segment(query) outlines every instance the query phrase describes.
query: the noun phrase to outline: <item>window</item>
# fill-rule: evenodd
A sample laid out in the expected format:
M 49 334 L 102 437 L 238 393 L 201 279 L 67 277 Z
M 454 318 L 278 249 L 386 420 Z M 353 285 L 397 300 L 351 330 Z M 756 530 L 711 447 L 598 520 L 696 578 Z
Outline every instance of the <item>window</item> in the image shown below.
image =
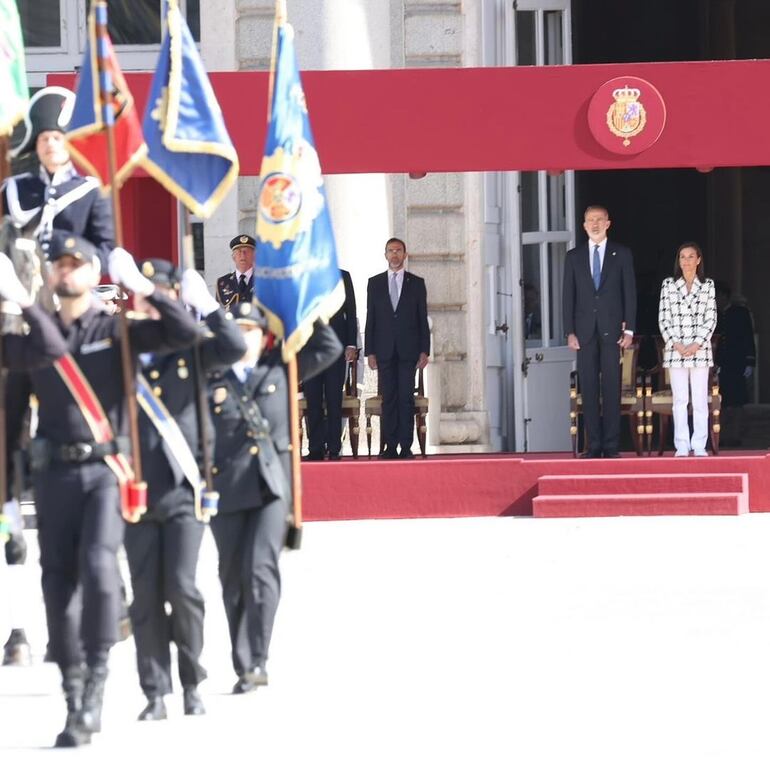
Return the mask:
M 161 18 L 163 7 L 163 0 L 108 0 L 108 23 L 110 37 L 115 45 L 159 45 L 162 37 Z M 188 25 L 195 40 L 200 41 L 200 13 L 199 0 L 182 0 L 179 5 L 187 14 Z M 91 0 L 86 1 L 86 16 L 90 10 Z
M 58 48 L 62 45 L 60 0 L 18 0 L 18 9 L 26 48 Z

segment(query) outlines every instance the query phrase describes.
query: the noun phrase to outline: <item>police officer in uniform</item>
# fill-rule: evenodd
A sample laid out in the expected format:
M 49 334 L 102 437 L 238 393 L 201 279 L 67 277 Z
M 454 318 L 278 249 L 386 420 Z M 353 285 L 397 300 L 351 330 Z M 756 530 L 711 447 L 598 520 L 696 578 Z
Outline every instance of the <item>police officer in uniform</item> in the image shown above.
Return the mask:
M 117 641 L 120 594 L 117 554 L 124 532 L 119 482 L 107 461 L 122 450 L 126 433 L 119 319 L 106 313 L 90 291 L 98 284 L 101 268 L 96 246 L 73 234 L 54 230 L 49 249 L 49 283 L 59 299 L 60 309 L 56 316 L 56 335 L 82 373 L 81 384 L 96 396 L 116 438 L 109 442 L 97 444 L 87 418 L 87 400 L 77 400 L 60 365 L 29 371 L 29 384 L 39 403 L 37 434 L 30 445 L 42 573 L 42 585 L 47 617 L 51 655 L 60 668 L 67 705 L 67 721 L 55 744 L 66 748 L 90 742 L 92 733 L 101 730 L 101 709 L 110 647 Z M 154 285 L 140 273 L 130 253 L 116 248 L 108 256 L 111 279 L 135 294 L 145 295 L 160 314 L 160 320 L 137 320 L 128 326 L 132 350 L 137 353 L 187 347 L 198 337 L 197 325 L 181 305 L 156 291 Z
M 58 86 L 42 88 L 31 99 L 24 125 L 24 135 L 12 154 L 20 157 L 35 150 L 40 164 L 36 173 L 25 173 L 8 178 L 3 188 L 4 211 L 8 213 L 16 226 L 25 231 L 29 229 L 38 237 L 45 252 L 53 228 L 64 230 L 82 236 L 97 247 L 100 258 L 105 261 L 114 243 L 113 221 L 110 200 L 101 193 L 99 180 L 79 175 L 71 162 L 64 135 L 74 102 L 74 93 Z
M 242 302 L 251 302 L 254 295 L 254 277 L 253 273 L 256 242 L 253 237 L 245 234 L 240 234 L 231 240 L 230 245 L 235 270 L 218 278 L 216 284 L 216 299 L 224 307 L 228 308 Z
M 134 594 L 131 617 L 136 645 L 140 684 L 148 702 L 139 716 L 140 722 L 167 718 L 163 697 L 172 691 L 170 649 L 171 639 L 177 646 L 179 675 L 183 690 L 184 713 L 192 716 L 206 713 L 196 686 L 207 676 L 199 661 L 203 644 L 204 603 L 195 581 L 198 556 L 205 526 L 199 500 L 197 506 L 192 484 L 201 482 L 189 470 L 190 459 L 197 471 L 199 448 L 197 385 L 193 375 L 194 355 L 191 349 L 163 354 L 141 354 L 142 373 L 147 384 L 177 425 L 186 444 L 180 448 L 170 436 L 165 440 L 143 406 L 139 421 L 142 464 L 148 487 L 148 509 L 139 522 L 126 526 L 125 543 Z M 210 333 L 198 345 L 202 370 L 227 367 L 242 357 L 246 350 L 241 331 L 210 294 L 201 275 L 188 270 L 181 284 L 181 298 L 204 318 Z M 176 267 L 164 260 L 149 260 L 141 264 L 141 272 L 155 284 L 157 292 L 175 297 L 180 288 Z M 146 311 L 154 318 L 158 312 L 148 304 Z M 165 610 L 166 602 L 172 609 L 169 617 Z M 207 410 L 202 417 L 211 421 Z M 213 425 L 209 431 L 213 444 Z
M 219 556 L 219 573 L 231 641 L 232 661 L 238 679 L 233 689 L 234 694 L 245 693 L 267 684 L 266 660 L 280 593 L 279 555 L 285 541 L 291 496 L 291 452 L 287 377 L 280 346 L 265 350 L 267 320 L 256 304 L 242 303 L 236 308 L 235 319 L 242 328 L 248 349 L 243 358 L 228 369 L 214 374 L 210 379 L 211 406 L 216 432 L 215 463 L 215 486 L 220 495 L 219 514 L 210 521 Z M 299 375 L 303 377 L 313 376 L 334 362 L 343 350 L 330 326 L 316 324 L 314 333 L 298 356 Z
M 36 235 L 39 239 L 42 250 L 46 251 L 53 226 L 85 237 L 98 247 L 102 258 L 106 259 L 114 239 L 110 199 L 101 194 L 98 179 L 79 176 L 71 162 L 63 135 L 74 103 L 74 93 L 57 85 L 39 90 L 32 98 L 24 122 L 20 141 L 12 152 L 17 157 L 36 151 L 39 162 L 36 172 L 20 174 L 6 179 L 2 189 L 3 209 L 19 229 L 29 236 Z M 29 645 L 23 628 L 13 628 L 4 648 L 4 663 L 21 663 L 29 658 Z M 26 559 L 26 550 L 17 532 L 13 534 L 6 549 L 6 560 L 9 566 L 22 565 Z

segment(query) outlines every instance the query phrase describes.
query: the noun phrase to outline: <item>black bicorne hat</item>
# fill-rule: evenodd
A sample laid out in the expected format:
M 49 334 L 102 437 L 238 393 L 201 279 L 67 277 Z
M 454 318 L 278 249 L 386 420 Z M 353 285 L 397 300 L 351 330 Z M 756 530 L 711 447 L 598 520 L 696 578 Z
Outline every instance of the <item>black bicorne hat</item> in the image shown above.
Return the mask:
M 11 150 L 12 156 L 16 157 L 34 151 L 38 135 L 44 131 L 55 130 L 65 132 L 70 121 L 75 100 L 75 94 L 68 89 L 58 86 L 49 86 L 35 93 L 30 100 L 28 110 L 23 122 L 23 131 L 14 132 L 14 141 L 18 138 L 18 142 Z

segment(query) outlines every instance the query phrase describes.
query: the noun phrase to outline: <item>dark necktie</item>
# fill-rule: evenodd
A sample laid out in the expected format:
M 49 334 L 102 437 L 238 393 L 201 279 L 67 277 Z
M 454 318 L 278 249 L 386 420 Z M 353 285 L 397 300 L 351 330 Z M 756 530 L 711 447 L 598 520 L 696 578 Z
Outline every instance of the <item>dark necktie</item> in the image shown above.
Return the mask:
M 239 300 L 243 302 L 243 301 L 247 301 L 247 295 L 248 289 L 246 279 L 244 274 L 242 274 L 239 279 L 238 286 Z
M 595 287 L 598 291 L 601 279 L 601 264 L 599 250 L 599 245 L 594 245 L 592 276 Z

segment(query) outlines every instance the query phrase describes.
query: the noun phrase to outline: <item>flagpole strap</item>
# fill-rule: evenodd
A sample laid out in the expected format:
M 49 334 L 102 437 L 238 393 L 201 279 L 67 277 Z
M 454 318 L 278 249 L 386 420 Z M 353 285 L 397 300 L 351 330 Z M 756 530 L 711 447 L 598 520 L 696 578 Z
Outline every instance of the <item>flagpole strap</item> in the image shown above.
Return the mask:
M 202 481 L 197 461 L 178 425 L 166 407 L 161 398 L 155 395 L 147 380 L 142 374 L 137 374 L 137 401 L 141 409 L 158 432 L 162 440 L 182 471 L 193 491 L 196 518 L 201 521 L 208 521 L 208 515 L 211 511 L 204 511 L 201 506 L 201 499 Z
M 72 355 L 68 353 L 54 362 L 54 367 L 69 391 L 85 420 L 96 443 L 107 443 L 114 441 L 114 433 L 102 405 L 87 379 Z M 136 485 L 133 471 L 126 457 L 121 452 L 104 457 L 105 462 L 117 479 L 120 491 L 122 516 L 129 522 L 135 523 L 146 510 L 146 489 Z

